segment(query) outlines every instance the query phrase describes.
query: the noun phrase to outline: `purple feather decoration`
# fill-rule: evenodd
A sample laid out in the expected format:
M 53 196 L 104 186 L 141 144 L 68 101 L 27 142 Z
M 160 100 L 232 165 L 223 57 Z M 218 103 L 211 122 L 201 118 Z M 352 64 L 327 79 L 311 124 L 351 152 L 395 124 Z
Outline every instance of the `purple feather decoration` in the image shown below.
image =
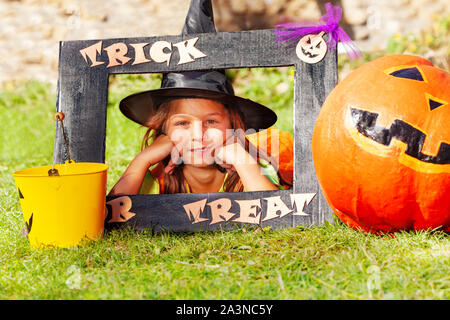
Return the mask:
M 327 41 L 329 48 L 334 49 L 339 41 L 342 43 L 344 48 L 351 59 L 357 58 L 362 56 L 361 52 L 344 30 L 339 26 L 339 22 L 342 16 L 342 9 L 338 6 L 334 6 L 330 3 L 325 3 L 326 14 L 319 18 L 319 25 L 313 25 L 309 23 L 290 23 L 277 25 L 275 31 L 277 42 L 279 44 L 300 38 L 308 34 L 316 34 L 323 31 L 329 34 L 328 40 Z

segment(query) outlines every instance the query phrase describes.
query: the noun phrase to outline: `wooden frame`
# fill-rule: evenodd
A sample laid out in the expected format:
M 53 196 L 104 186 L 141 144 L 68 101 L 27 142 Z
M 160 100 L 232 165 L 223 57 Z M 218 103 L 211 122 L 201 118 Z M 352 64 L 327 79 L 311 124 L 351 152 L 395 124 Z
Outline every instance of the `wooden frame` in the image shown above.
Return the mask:
M 61 42 L 60 47 L 57 109 L 66 115 L 64 122 L 66 134 L 70 145 L 71 158 L 77 162 L 105 162 L 106 112 L 109 74 L 120 73 L 157 73 L 177 71 L 255 67 L 295 66 L 294 111 L 294 184 L 292 190 L 255 192 L 157 195 L 138 195 L 107 198 L 108 215 L 105 221 L 106 228 L 128 226 L 138 229 L 152 228 L 156 231 L 163 229 L 175 231 L 209 230 L 247 223 L 276 228 L 315 225 L 332 220 L 332 213 L 322 194 L 315 173 L 311 148 L 312 133 L 319 110 L 327 95 L 337 83 L 337 51 L 328 51 L 324 59 L 316 64 L 303 63 L 296 55 L 295 48 L 277 45 L 273 30 L 257 30 L 253 31 L 230 32 L 142 38 L 132 38 Z M 54 163 L 63 163 L 67 157 L 61 130 L 56 127 Z

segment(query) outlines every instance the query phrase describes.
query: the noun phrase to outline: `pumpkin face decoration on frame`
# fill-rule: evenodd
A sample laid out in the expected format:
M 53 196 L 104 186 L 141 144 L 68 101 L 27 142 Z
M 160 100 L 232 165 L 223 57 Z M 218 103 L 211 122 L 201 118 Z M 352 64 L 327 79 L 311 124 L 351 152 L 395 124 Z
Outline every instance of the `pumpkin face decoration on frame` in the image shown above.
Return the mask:
M 313 158 L 318 179 L 328 203 L 343 222 L 354 228 L 372 232 L 391 232 L 401 230 L 423 230 L 439 228 L 450 232 L 450 74 L 433 66 L 429 61 L 418 57 L 405 55 L 395 55 L 380 58 L 366 64 L 349 74 L 328 96 L 320 112 L 313 134 Z
M 296 49 L 296 53 L 299 59 L 307 63 L 312 64 L 320 62 L 325 56 L 327 52 L 328 48 L 326 42 L 322 36 L 326 33 L 322 32 L 318 34 L 309 34 L 302 37 L 298 43 Z

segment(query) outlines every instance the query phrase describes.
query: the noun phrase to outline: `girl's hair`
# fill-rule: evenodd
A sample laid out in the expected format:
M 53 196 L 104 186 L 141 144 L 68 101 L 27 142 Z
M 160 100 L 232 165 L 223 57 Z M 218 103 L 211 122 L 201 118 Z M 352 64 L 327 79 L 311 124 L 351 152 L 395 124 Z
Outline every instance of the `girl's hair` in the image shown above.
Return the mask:
M 152 141 L 165 132 L 165 121 L 168 117 L 170 110 L 170 104 L 171 100 L 161 103 L 154 114 L 147 123 L 148 128 L 143 138 L 141 146 L 141 151 L 150 145 Z M 174 169 L 173 174 L 168 174 L 163 171 L 163 184 L 162 188 L 164 194 L 183 193 L 188 193 L 186 186 L 185 179 L 183 173 L 183 164 L 181 164 Z M 242 115 L 238 109 L 230 105 L 224 105 L 228 113 L 231 127 L 235 131 L 245 132 L 246 130 Z M 229 174 L 224 184 L 224 192 L 243 192 L 243 185 L 238 174 L 235 171 Z M 244 138 L 245 144 L 245 150 L 254 156 L 258 154 L 258 158 L 265 160 L 276 166 L 276 162 L 262 149 L 258 150 L 248 139 Z M 170 160 L 170 155 L 161 162 L 165 168 Z M 225 169 L 216 164 L 218 170 L 224 173 Z M 278 173 L 280 181 L 286 184 L 282 179 Z

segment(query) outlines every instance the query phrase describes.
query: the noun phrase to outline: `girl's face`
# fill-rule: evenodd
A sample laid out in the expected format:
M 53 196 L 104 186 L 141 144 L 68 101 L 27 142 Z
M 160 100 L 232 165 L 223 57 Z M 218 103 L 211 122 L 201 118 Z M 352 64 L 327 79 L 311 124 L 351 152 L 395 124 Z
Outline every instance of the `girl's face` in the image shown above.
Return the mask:
M 214 150 L 218 147 L 223 145 L 226 139 L 227 129 L 231 129 L 230 118 L 227 110 L 222 103 L 212 100 L 196 98 L 191 98 L 187 99 L 177 99 L 170 102 L 169 114 L 164 126 L 165 132 L 177 146 L 180 153 L 185 164 L 203 167 L 214 163 Z

